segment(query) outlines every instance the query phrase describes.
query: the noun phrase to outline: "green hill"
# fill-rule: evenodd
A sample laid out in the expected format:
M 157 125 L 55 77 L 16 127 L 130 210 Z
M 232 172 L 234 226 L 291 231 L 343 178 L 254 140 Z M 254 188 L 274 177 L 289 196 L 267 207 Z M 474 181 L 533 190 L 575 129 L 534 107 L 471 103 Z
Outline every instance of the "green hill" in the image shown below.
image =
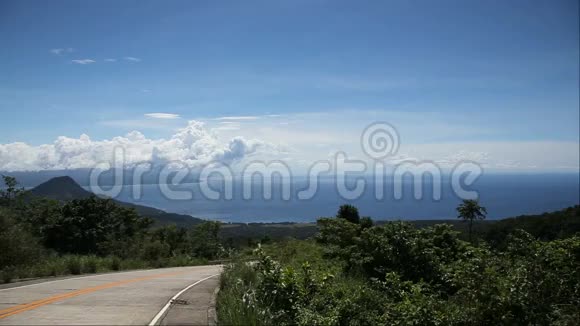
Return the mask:
M 75 199 L 83 199 L 95 195 L 95 194 L 83 188 L 71 178 L 67 176 L 53 178 L 45 182 L 30 190 L 30 193 L 35 196 L 48 198 L 60 201 L 67 201 Z M 166 212 L 162 210 L 151 207 L 124 202 L 112 199 L 117 204 L 124 207 L 134 208 L 141 216 L 152 218 L 157 226 L 173 224 L 182 227 L 189 227 L 203 222 L 204 220 L 187 215 Z
M 516 217 L 503 219 L 488 225 L 482 226 L 480 231 L 486 240 L 495 245 L 501 245 L 505 240 L 508 235 L 517 229 L 522 229 L 529 233 L 536 238 L 545 241 L 549 241 L 557 239 L 567 238 L 575 234 L 580 232 L 580 205 L 576 205 L 562 210 L 536 215 L 524 215 Z

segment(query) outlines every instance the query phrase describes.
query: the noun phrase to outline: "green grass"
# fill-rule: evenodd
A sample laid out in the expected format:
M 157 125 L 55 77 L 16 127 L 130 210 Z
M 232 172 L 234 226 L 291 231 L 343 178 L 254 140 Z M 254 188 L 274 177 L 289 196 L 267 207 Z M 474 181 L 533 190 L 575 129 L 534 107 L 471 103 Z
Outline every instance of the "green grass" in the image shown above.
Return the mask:
M 256 271 L 246 262 L 240 260 L 226 266 L 220 277 L 220 289 L 217 300 L 217 308 L 218 320 L 221 325 L 259 325 L 260 316 L 258 311 L 255 309 L 244 300 L 246 292 L 254 288 L 257 275 Z
M 194 258 L 187 256 L 179 256 L 160 259 L 153 261 L 147 261 L 139 259 L 127 259 L 123 260 L 117 257 L 100 257 L 92 255 L 85 256 L 79 255 L 70 255 L 58 256 L 56 255 L 47 257 L 33 265 L 21 266 L 16 267 L 12 266 L 6 267 L 0 271 L 0 282 L 7 283 L 17 280 L 36 278 L 87 274 L 127 270 L 188 266 L 203 265 L 208 263 L 206 259 Z
M 264 253 L 268 255 L 285 266 L 289 266 L 296 270 L 300 270 L 303 263 L 307 262 L 311 265 L 313 269 L 337 275 L 340 273 L 343 268 L 343 263 L 342 261 L 330 259 L 323 257 L 324 252 L 323 247 L 319 245 L 313 240 L 302 240 L 290 239 L 288 240 L 262 246 Z

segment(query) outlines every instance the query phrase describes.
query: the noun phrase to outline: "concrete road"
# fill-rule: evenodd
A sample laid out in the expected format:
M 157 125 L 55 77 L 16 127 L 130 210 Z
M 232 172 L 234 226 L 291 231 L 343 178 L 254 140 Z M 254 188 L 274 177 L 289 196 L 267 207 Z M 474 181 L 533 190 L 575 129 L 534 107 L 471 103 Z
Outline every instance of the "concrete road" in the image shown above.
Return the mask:
M 0 289 L 0 325 L 148 325 L 153 322 L 157 324 L 162 322 L 166 313 L 171 310 L 169 303 L 173 298 L 175 302 L 182 303 L 177 294 L 190 293 L 189 298 L 196 298 L 186 304 L 204 309 L 210 302 L 213 289 L 206 288 L 218 286 L 216 280 L 222 269 L 219 265 L 184 267 L 114 273 L 84 276 Z M 193 324 L 205 324 L 204 320 L 192 321 Z M 200 292 L 196 295 L 191 295 L 198 287 Z

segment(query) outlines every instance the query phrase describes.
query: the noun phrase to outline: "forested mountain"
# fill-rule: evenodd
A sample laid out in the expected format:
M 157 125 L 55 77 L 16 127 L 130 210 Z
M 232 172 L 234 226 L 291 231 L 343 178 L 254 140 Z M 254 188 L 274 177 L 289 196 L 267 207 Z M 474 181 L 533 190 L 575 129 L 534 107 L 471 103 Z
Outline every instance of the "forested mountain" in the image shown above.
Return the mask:
M 45 182 L 30 190 L 31 194 L 38 197 L 43 197 L 63 201 L 67 201 L 75 199 L 84 199 L 96 195 L 86 190 L 82 187 L 74 180 L 68 176 L 62 176 L 53 178 Z M 153 219 L 156 225 L 163 225 L 174 224 L 181 227 L 189 227 L 203 222 L 202 219 L 197 218 L 186 215 L 166 212 L 162 210 L 151 207 L 124 202 L 113 199 L 115 203 L 121 206 L 135 209 L 139 215 Z
M 20 279 L 127 269 L 179 266 L 207 264 L 209 260 L 226 256 L 227 252 L 218 239 L 220 223 L 196 219 L 189 216 L 168 213 L 149 207 L 124 203 L 108 198 L 101 198 L 85 190 L 68 177 L 54 179 L 29 191 L 19 186 L 18 181 L 11 176 L 1 176 L 4 186 L 0 188 L 0 282 L 9 282 L 13 279 Z

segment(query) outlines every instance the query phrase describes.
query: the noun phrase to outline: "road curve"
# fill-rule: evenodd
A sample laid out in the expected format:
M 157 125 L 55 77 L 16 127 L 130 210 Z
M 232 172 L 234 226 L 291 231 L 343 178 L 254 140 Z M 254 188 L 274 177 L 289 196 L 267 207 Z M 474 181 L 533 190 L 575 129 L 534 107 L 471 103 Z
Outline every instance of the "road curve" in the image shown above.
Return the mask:
M 216 278 L 222 269 L 219 265 L 156 269 L 83 276 L 8 288 L 0 289 L 0 325 L 148 325 L 155 320 L 159 313 L 176 294 L 197 282 L 189 291 L 208 280 Z M 205 293 L 199 296 L 200 305 L 211 299 Z

